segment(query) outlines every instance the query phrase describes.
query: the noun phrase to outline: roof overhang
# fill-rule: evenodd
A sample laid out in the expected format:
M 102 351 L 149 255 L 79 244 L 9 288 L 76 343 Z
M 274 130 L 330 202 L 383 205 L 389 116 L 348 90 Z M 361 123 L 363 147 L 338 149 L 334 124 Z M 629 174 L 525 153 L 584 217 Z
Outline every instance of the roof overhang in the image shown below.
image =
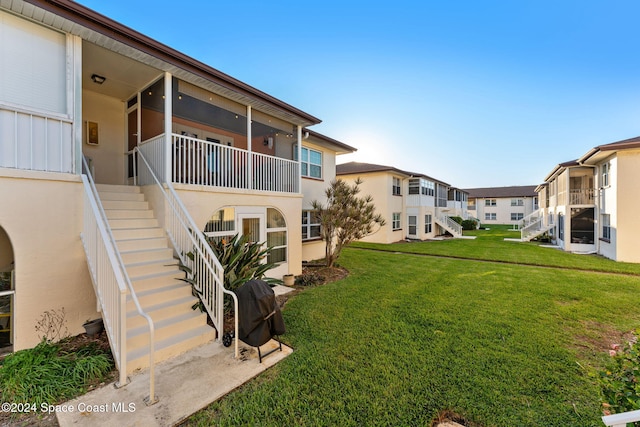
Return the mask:
M 297 125 L 306 126 L 320 123 L 321 120 L 205 64 L 71 0 L 13 0 L 9 5 L 0 7 L 38 23 L 78 36 L 85 40 L 136 60 L 220 95 Z

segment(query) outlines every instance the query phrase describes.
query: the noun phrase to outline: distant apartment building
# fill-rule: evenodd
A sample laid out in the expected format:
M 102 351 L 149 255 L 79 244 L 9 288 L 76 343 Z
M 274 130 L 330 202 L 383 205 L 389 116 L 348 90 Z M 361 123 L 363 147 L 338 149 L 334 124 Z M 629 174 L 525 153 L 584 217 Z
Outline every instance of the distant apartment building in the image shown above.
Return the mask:
M 391 166 L 354 162 L 337 165 L 336 170 L 337 177 L 351 183 L 359 178 L 363 181 L 361 185 L 361 194 L 372 196 L 378 213 L 385 218 L 386 224 L 375 233 L 364 238 L 363 241 L 382 243 L 391 243 L 406 239 L 426 240 L 448 232 L 455 237 L 460 237 L 462 233 L 461 227 L 449 217 L 456 216 L 467 218 L 467 193 L 444 182 L 420 173 L 410 172 Z
M 538 196 L 535 185 L 528 186 L 491 187 L 481 188 L 473 188 L 464 190 L 468 193 L 468 211 L 469 215 L 476 218 L 483 224 L 517 224 L 525 217 L 538 209 Z

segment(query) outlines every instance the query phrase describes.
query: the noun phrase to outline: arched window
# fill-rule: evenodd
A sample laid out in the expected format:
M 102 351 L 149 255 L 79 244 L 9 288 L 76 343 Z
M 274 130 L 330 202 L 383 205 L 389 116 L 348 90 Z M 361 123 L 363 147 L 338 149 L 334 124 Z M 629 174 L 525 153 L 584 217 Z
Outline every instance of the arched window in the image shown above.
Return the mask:
M 227 241 L 237 234 L 235 216 L 235 209 L 232 207 L 226 207 L 215 212 L 205 226 L 204 234 L 208 237 L 212 238 L 216 241 L 226 240 Z

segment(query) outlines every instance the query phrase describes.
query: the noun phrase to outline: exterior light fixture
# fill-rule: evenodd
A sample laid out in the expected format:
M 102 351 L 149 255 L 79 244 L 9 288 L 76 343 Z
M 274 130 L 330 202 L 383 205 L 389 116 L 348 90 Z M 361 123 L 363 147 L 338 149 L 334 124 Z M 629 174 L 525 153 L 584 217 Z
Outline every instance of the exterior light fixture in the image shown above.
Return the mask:
M 106 80 L 106 77 L 101 76 L 96 74 L 92 74 L 91 77 L 91 79 L 94 83 L 102 85 Z

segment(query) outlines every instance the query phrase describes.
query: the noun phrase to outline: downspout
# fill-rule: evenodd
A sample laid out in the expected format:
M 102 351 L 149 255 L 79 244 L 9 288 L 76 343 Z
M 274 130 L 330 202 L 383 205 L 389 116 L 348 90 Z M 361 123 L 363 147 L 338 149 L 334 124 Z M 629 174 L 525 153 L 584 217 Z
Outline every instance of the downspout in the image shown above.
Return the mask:
M 297 128 L 297 138 L 298 142 L 297 147 L 298 171 L 297 184 L 297 192 L 300 193 L 302 192 L 302 180 L 300 163 L 301 157 L 302 134 L 302 126 L 298 125 Z
M 172 137 L 172 76 L 169 72 L 165 72 L 164 81 L 164 90 L 165 94 L 164 111 L 165 111 L 164 118 L 165 148 L 165 171 L 164 176 L 165 182 L 172 182 Z
M 252 162 L 252 108 L 249 104 L 246 108 L 247 108 L 247 149 L 248 153 L 247 164 L 247 189 L 253 189 L 252 177 L 253 179 Z

